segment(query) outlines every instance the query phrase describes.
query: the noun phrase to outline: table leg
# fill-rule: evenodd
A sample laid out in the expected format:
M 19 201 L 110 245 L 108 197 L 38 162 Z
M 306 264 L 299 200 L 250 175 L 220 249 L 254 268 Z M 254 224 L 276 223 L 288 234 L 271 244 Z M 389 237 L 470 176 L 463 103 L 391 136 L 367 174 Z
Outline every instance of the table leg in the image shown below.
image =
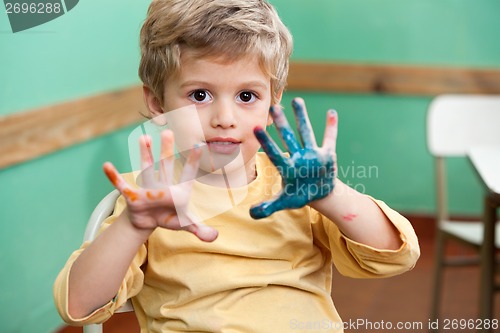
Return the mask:
M 483 320 L 483 328 L 480 332 L 490 332 L 492 331 L 486 323 L 491 323 L 492 317 L 494 286 L 495 262 L 495 233 L 496 211 L 496 204 L 486 195 L 484 202 L 484 214 L 483 219 L 484 227 L 483 244 L 481 250 L 481 267 L 480 290 L 480 301 L 479 310 L 480 308 L 479 318 Z

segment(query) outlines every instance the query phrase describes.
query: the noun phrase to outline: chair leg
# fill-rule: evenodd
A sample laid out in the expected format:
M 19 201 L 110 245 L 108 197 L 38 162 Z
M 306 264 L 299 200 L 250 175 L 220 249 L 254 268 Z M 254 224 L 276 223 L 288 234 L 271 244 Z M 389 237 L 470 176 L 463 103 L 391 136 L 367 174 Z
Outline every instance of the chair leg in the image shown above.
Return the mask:
M 101 324 L 91 324 L 93 325 L 88 325 L 83 327 L 83 332 L 86 333 L 103 333 L 103 325 Z
M 495 265 L 495 223 L 497 220 L 496 212 L 497 206 L 486 196 L 484 203 L 484 215 L 483 219 L 484 227 L 483 244 L 481 250 L 481 267 L 480 302 L 479 307 L 480 311 L 479 316 L 483 321 L 484 326 L 481 332 L 491 332 L 491 327 L 485 323 L 491 323 L 493 311 L 493 304 Z
M 444 260 L 444 256 L 445 238 L 443 234 L 440 230 L 436 230 L 435 252 L 434 271 L 432 293 L 432 300 L 430 318 L 430 322 L 433 323 L 437 321 L 439 317 L 439 310 L 441 301 L 442 289 L 443 272 Z M 436 333 L 440 330 L 430 327 L 428 332 L 434 332 Z

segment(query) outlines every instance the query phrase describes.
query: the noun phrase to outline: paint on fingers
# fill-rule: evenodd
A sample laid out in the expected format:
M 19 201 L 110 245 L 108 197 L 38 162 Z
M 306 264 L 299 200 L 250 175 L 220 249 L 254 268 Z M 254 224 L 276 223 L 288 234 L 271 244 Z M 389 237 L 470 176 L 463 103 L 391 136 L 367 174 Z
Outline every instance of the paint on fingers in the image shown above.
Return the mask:
M 142 168 L 145 169 L 150 166 L 154 163 L 154 160 L 151 148 L 152 142 L 152 138 L 148 135 L 144 135 L 139 139 L 141 156 Z
M 336 150 L 336 144 L 338 129 L 338 113 L 334 110 L 329 110 L 327 114 L 326 126 L 323 141 L 323 147 L 333 152 Z
M 330 126 L 335 126 L 337 125 L 338 117 L 337 112 L 334 110 L 329 110 L 327 114 L 327 124 Z
M 147 198 L 151 200 L 159 200 L 163 198 L 165 194 L 163 191 L 159 191 L 155 193 L 150 192 L 152 191 L 147 191 L 146 194 Z
M 300 98 L 296 98 L 292 101 L 292 105 L 294 110 L 297 123 L 297 127 L 301 137 L 304 148 L 312 149 L 316 147 L 316 142 L 311 124 L 309 120 L 304 101 Z
M 260 126 L 256 126 L 254 129 L 254 134 L 260 143 L 264 151 L 275 166 L 279 168 L 287 168 L 287 161 L 281 152 L 281 151 L 272 138 L 270 138 L 266 131 Z
M 278 106 L 271 106 L 270 112 L 274 120 L 275 125 L 284 143 L 290 152 L 292 154 L 299 150 L 300 148 L 294 133 L 290 126 L 282 109 Z
M 288 122 L 286 118 L 282 109 L 278 106 L 271 106 L 270 111 L 271 114 L 273 119 L 276 126 L 281 128 L 289 126 Z
M 128 188 L 125 188 L 122 192 L 122 193 L 126 198 L 132 202 L 133 202 L 137 201 L 139 197 L 138 193 Z
M 116 170 L 112 164 L 108 162 L 107 162 L 103 165 L 103 169 L 106 175 L 112 184 L 115 188 L 118 188 L 119 180 L 119 176 Z

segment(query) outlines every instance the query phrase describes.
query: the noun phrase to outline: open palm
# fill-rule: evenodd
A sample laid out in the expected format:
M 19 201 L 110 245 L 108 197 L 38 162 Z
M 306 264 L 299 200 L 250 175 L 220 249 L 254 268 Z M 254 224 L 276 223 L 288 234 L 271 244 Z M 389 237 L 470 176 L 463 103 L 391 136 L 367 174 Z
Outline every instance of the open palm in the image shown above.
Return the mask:
M 126 200 L 129 219 L 135 227 L 143 229 L 151 229 L 159 227 L 175 230 L 183 229 L 191 232 L 203 241 L 213 241 L 217 236 L 216 230 L 201 223 L 187 210 L 192 187 L 192 183 L 197 175 L 201 153 L 201 149 L 193 149 L 190 153 L 178 183 L 173 185 L 174 156 L 173 151 L 174 140 L 172 131 L 167 130 L 161 133 L 161 157 L 159 171 L 155 172 L 151 149 L 151 140 L 147 135 L 140 138 L 140 147 L 142 167 L 142 172 L 140 176 L 142 181 L 141 187 L 135 188 L 126 182 L 113 165 L 108 162 L 104 164 L 104 171 L 115 188 L 119 190 Z
M 304 101 L 297 97 L 292 103 L 298 130 L 303 146 L 299 144 L 283 112 L 279 106 L 273 106 L 270 111 L 276 127 L 281 138 L 290 155 L 289 157 L 283 154 L 276 144 L 262 128 L 256 128 L 254 132 L 263 149 L 277 169 L 282 178 L 282 191 L 273 199 L 253 206 L 250 210 L 250 214 L 254 219 L 264 218 L 279 210 L 300 208 L 311 202 L 325 197 L 333 191 L 336 171 L 336 143 L 338 118 L 336 111 L 330 110 L 327 114 L 327 122 L 322 147 L 317 146 L 313 130 L 310 123 Z

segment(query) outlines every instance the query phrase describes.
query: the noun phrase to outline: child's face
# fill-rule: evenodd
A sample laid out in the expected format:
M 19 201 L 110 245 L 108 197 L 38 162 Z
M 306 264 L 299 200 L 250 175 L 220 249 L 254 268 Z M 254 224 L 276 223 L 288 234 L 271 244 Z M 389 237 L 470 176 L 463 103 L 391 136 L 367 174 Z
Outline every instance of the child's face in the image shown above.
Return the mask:
M 271 86 L 270 77 L 264 74 L 260 67 L 256 57 L 240 59 L 229 63 L 220 59 L 206 58 L 195 58 L 189 50 L 182 55 L 180 73 L 166 82 L 165 89 L 163 110 L 167 112 L 187 106 L 194 105 L 196 110 L 186 114 L 172 126 L 175 134 L 176 145 L 181 149 L 189 149 L 198 144 L 209 148 L 204 153 L 205 159 L 202 159 L 201 168 L 206 171 L 211 172 L 224 166 L 226 172 L 235 171 L 252 161 L 260 146 L 252 130 L 257 126 L 265 127 L 273 122 L 268 114 L 271 103 Z M 253 170 L 247 170 L 247 177 L 254 173 L 253 163 L 249 163 Z

